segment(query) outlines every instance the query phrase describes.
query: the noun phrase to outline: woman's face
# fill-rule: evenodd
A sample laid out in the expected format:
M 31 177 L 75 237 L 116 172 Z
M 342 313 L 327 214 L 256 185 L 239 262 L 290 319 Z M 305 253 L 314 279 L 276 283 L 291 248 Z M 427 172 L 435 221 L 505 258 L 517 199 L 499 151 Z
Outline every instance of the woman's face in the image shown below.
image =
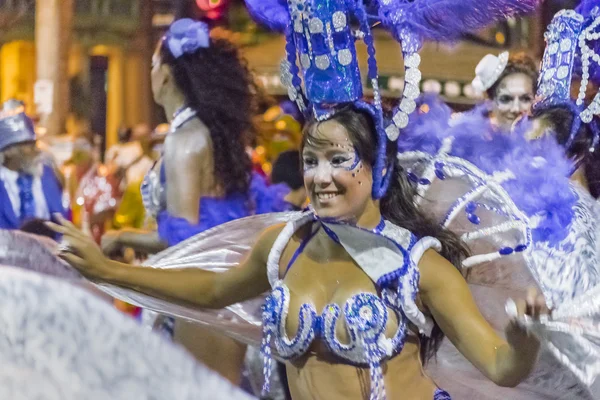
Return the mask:
M 493 114 L 499 126 L 509 129 L 514 121 L 519 117 L 530 111 L 534 97 L 534 83 L 531 77 L 522 73 L 516 73 L 507 76 L 501 81 L 496 90 L 496 94 L 493 100 Z
M 318 215 L 323 218 L 333 218 L 356 222 L 365 211 L 367 206 L 371 202 L 372 178 L 371 168 L 361 161 L 353 145 L 345 128 L 336 121 L 331 120 L 316 125 L 311 135 L 316 139 L 314 144 L 309 138 L 302 152 L 304 181 L 311 203 Z

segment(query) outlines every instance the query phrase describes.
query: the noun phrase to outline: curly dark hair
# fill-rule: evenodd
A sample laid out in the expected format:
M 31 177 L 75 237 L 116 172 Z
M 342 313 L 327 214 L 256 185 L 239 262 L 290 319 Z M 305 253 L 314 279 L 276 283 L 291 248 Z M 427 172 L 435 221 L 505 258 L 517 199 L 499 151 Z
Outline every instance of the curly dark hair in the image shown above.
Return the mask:
M 488 89 L 486 91 L 488 98 L 493 99 L 496 97 L 497 90 L 502 81 L 509 75 L 521 73 L 529 76 L 532 80 L 532 91 L 535 91 L 538 79 L 538 68 L 533 58 L 523 52 L 510 55 L 507 65 L 500 76 L 492 86 Z
M 397 157 L 397 143 L 387 140 L 386 165 L 393 166 L 393 176 L 386 194 L 380 201 L 381 215 L 387 220 L 410 231 L 418 237 L 432 236 L 438 239 L 442 245 L 441 255 L 451 262 L 461 272 L 461 261 L 468 256 L 469 252 L 461 240 L 454 234 L 429 218 L 420 211 L 413 201 L 417 193 L 415 188 L 408 180 L 405 172 L 398 162 Z M 375 126 L 372 117 L 366 113 L 348 106 L 339 110 L 331 119 L 337 122 L 344 127 L 361 160 L 367 165 L 371 167 L 375 164 L 377 152 L 377 138 Z M 444 335 L 436 322 L 429 338 L 421 335 L 421 356 L 424 364 L 434 356 L 439 348 Z M 325 142 L 314 135 L 318 130 L 319 122 L 312 118 L 305 127 L 300 153 L 307 142 L 316 143 Z
M 254 95 L 257 91 L 255 82 L 245 62 L 241 58 L 237 48 L 225 39 L 211 39 L 210 46 L 206 48 L 200 48 L 193 53 L 186 53 L 178 58 L 174 57 L 166 45 L 162 45 L 160 51 L 161 61 L 170 67 L 177 86 L 182 92 L 186 100 L 187 105 L 195 110 L 199 119 L 206 125 L 209 130 L 214 150 L 214 169 L 217 182 L 226 194 L 239 193 L 248 193 L 251 179 L 251 163 L 245 148 L 255 134 L 252 117 L 255 112 Z

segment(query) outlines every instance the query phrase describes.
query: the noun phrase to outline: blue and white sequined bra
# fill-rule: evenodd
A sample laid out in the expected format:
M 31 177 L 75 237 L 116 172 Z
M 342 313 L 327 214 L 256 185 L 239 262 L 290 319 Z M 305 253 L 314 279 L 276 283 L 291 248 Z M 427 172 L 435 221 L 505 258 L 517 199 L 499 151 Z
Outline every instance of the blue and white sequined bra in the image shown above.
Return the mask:
M 140 189 L 143 203 L 147 214 L 155 218 L 158 214 L 158 213 L 166 208 L 165 178 L 164 165 L 161 164 L 160 170 L 156 172 L 156 163 L 151 170 L 147 172 L 143 180 Z
M 441 249 L 438 239 L 427 237 L 417 241 L 413 233 L 384 220 L 374 230 L 366 230 L 347 224 L 318 220 L 312 212 L 306 212 L 287 224 L 275 242 L 268 259 L 267 272 L 273 290 L 267 298 L 263 310 L 263 338 L 262 349 L 265 359 L 265 391 L 268 391 L 271 356 L 271 342 L 273 342 L 278 353 L 283 359 L 292 359 L 307 353 L 315 337 L 320 337 L 333 354 L 355 365 L 368 365 L 371 370 L 371 399 L 385 398 L 381 362 L 399 353 L 404 345 L 408 329 L 407 322 L 412 322 L 422 334 L 429 336 L 434 323 L 420 311 L 415 303 L 419 280 L 418 261 L 428 248 Z M 284 248 L 297 230 L 304 225 L 316 220 L 329 236 L 344 247 L 357 264 L 376 284 L 381 292 L 381 297 L 371 293 L 360 293 L 349 298 L 342 309 L 336 304 L 327 305 L 319 316 L 313 304 L 303 304 L 300 309 L 298 330 L 295 337 L 289 339 L 285 329 L 290 298 L 289 290 L 279 276 L 279 261 Z M 398 322 L 398 328 L 392 339 L 384 336 L 388 318 L 388 308 L 395 312 Z M 343 343 L 337 338 L 335 327 L 342 314 L 349 334 L 349 343 Z M 292 263 L 313 235 L 309 235 L 300 246 L 290 263 Z

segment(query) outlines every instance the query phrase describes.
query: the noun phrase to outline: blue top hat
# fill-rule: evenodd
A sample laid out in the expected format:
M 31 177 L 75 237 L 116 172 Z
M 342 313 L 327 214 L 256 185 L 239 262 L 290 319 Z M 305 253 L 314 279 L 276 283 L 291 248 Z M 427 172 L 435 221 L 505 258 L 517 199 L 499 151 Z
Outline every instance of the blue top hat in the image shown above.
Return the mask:
M 21 112 L 21 113 L 12 114 L 1 116 L 0 114 L 0 152 L 11 146 L 16 144 L 35 141 L 36 139 L 33 122 L 31 120 L 26 114 Z

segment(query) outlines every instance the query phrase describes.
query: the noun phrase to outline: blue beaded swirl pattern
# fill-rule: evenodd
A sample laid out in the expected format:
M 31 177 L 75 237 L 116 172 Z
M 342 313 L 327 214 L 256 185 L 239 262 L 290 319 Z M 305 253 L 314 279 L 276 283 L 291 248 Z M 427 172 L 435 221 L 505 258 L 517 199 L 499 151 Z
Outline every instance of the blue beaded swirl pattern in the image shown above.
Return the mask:
M 336 326 L 341 314 L 341 308 L 335 304 L 328 305 L 323 312 L 323 339 L 333 353 L 355 364 L 371 364 L 374 360 L 378 362 L 390 355 L 389 346 L 383 347 L 379 344 L 386 340 L 384 332 L 388 319 L 388 312 L 382 300 L 372 293 L 362 293 L 349 298 L 344 307 L 344 315 L 349 336 L 349 344 L 344 344 L 338 339 L 336 333 Z
M 289 359 L 296 357 L 305 353 L 308 349 L 315 336 L 315 331 L 314 326 L 317 319 L 317 315 L 313 306 L 305 303 L 301 307 L 299 313 L 299 323 L 296 335 L 292 339 L 288 338 L 286 331 L 286 323 L 288 311 L 290 294 L 287 287 L 279 284 L 271 293 L 267 298 L 263 307 L 263 329 L 276 334 L 274 338 L 274 342 L 278 352 L 282 358 Z
M 346 323 L 350 329 L 355 329 L 369 339 L 377 338 L 382 333 L 385 328 L 385 324 L 387 321 L 387 312 L 381 300 L 375 295 L 367 293 L 363 293 L 353 297 L 346 303 L 345 310 Z

